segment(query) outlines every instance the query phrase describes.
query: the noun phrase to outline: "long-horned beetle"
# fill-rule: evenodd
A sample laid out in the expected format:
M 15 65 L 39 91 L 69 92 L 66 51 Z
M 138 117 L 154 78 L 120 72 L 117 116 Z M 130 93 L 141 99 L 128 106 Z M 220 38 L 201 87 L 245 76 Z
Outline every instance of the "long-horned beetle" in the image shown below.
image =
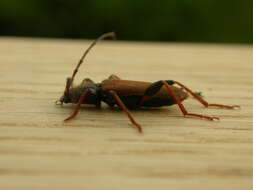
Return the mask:
M 204 100 L 201 96 L 191 90 L 181 83 L 174 80 L 160 80 L 154 83 L 125 80 L 121 79 L 115 75 L 112 75 L 107 79 L 99 83 L 96 83 L 87 78 L 83 80 L 81 84 L 77 86 L 73 86 L 74 78 L 85 57 L 96 43 L 100 40 L 107 38 L 115 39 L 117 37 L 113 31 L 102 35 L 93 42 L 84 53 L 73 72 L 72 77 L 68 78 L 67 79 L 66 85 L 64 93 L 60 99 L 56 101 L 57 106 L 69 103 L 73 103 L 77 105 L 74 111 L 65 121 L 72 120 L 78 113 L 82 104 L 91 104 L 100 107 L 102 101 L 112 107 L 116 105 L 122 109 L 132 123 L 138 130 L 140 132 L 142 132 L 142 128 L 140 124 L 137 123 L 129 111 L 129 109 L 137 109 L 141 107 L 154 107 L 169 106 L 174 104 L 178 105 L 181 111 L 184 116 L 196 117 L 211 120 L 219 120 L 219 118 L 215 117 L 192 113 L 189 113 L 181 102 L 184 100 L 190 95 L 206 107 L 213 107 L 231 109 L 239 108 L 241 106 L 235 105 L 230 106 L 218 104 L 210 104 Z

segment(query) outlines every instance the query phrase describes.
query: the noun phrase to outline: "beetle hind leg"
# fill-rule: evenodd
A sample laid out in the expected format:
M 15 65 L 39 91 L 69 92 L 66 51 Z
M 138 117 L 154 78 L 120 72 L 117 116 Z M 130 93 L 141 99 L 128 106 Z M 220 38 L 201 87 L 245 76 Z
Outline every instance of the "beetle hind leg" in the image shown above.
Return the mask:
M 212 120 L 219 120 L 219 118 L 217 117 L 215 117 L 204 115 L 193 113 L 188 113 L 188 112 L 185 108 L 181 101 L 176 95 L 176 94 L 171 87 L 166 81 L 162 81 L 163 85 L 164 85 L 168 92 L 172 97 L 175 101 L 184 115 L 185 116 L 198 117 L 203 119 Z
M 190 94 L 198 101 L 203 105 L 206 107 L 214 107 L 218 108 L 231 109 L 237 109 L 241 107 L 238 105 L 230 105 L 214 104 L 210 104 L 203 99 L 202 98 L 202 97 L 197 94 L 193 92 L 188 88 L 184 85 L 179 82 L 175 81 L 173 82 L 178 85 L 184 89 Z
M 217 117 L 208 116 L 199 114 L 192 113 L 188 113 L 188 112 L 184 106 L 181 101 L 177 96 L 172 87 L 173 84 L 175 84 L 175 81 L 170 80 L 162 81 L 162 80 L 151 84 L 147 89 L 142 99 L 140 104 L 146 100 L 150 98 L 158 92 L 162 87 L 162 86 L 166 86 L 165 87 L 168 93 L 173 99 L 180 109 L 183 115 L 186 116 L 196 117 L 209 120 L 219 120 L 219 118 Z
M 172 97 L 176 103 L 179 107 L 184 116 L 196 117 L 209 120 L 219 120 L 219 118 L 217 117 L 215 117 L 204 115 L 192 113 L 188 113 L 188 112 L 185 108 L 181 101 L 176 95 L 176 94 L 172 88 L 171 87 L 166 81 L 162 81 L 163 84 L 166 88 L 168 92 Z

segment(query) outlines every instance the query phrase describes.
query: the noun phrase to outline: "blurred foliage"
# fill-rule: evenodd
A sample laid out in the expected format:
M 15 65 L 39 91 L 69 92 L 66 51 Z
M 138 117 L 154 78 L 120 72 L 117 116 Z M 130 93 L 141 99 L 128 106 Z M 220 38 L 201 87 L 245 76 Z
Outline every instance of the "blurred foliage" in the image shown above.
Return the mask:
M 253 5 L 253 1 L 247 0 L 159 0 L 155 1 L 143 0 L 128 0 L 124 1 L 116 0 L 74 0 L 70 1 L 66 0 L 0 0 L 0 35 L 30 36 L 43 37 L 82 38 L 94 38 L 104 32 L 112 31 L 116 31 L 120 39 L 127 40 L 178 41 L 205 42 L 244 43 L 253 43 L 253 27 L 252 23 L 253 13 L 252 9 Z

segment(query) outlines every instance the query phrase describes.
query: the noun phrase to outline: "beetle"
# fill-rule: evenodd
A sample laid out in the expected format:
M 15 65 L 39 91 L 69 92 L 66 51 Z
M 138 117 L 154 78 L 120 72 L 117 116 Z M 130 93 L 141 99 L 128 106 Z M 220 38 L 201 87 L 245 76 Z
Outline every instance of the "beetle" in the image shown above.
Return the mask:
M 84 79 L 78 86 L 74 86 L 73 83 L 75 76 L 88 53 L 96 44 L 99 41 L 106 38 L 111 38 L 115 40 L 116 36 L 114 32 L 110 32 L 102 35 L 95 40 L 87 49 L 82 56 L 73 72 L 72 77 L 67 78 L 65 89 L 63 94 L 60 99 L 56 101 L 56 105 L 61 105 L 69 103 L 74 103 L 76 106 L 74 112 L 67 118 L 63 121 L 68 121 L 74 118 L 78 113 L 82 104 L 91 104 L 100 107 L 102 102 L 106 103 L 108 106 L 112 107 L 117 106 L 123 110 L 131 122 L 138 130 L 141 134 L 142 130 L 141 125 L 137 123 L 128 109 L 137 109 L 143 107 L 154 107 L 169 106 L 174 104 L 178 105 L 183 115 L 186 116 L 201 118 L 209 120 L 219 120 L 219 118 L 200 114 L 190 113 L 186 110 L 182 102 L 184 100 L 190 95 L 203 105 L 206 107 L 212 107 L 230 109 L 238 108 L 241 106 L 235 105 L 230 106 L 218 104 L 210 104 L 202 98 L 200 94 L 194 92 L 178 81 L 172 80 L 160 80 L 155 83 L 126 80 L 124 80 L 115 75 L 113 75 L 99 83 L 94 82 L 88 78 Z

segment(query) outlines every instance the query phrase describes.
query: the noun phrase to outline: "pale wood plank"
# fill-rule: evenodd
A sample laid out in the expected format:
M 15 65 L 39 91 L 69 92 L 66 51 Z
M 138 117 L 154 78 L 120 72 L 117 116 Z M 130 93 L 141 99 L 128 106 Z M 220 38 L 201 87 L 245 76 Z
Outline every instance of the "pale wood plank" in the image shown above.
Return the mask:
M 113 73 L 125 79 L 147 81 L 155 81 L 161 79 L 174 79 L 182 82 L 196 91 L 202 91 L 206 99 L 216 103 L 233 104 L 238 104 L 242 106 L 242 110 L 231 110 L 205 109 L 192 98 L 184 102 L 190 112 L 221 116 L 221 122 L 213 122 L 182 117 L 176 106 L 153 110 L 140 110 L 132 112 L 137 121 L 143 125 L 144 131 L 143 135 L 138 134 L 132 127 L 123 113 L 109 109 L 105 106 L 100 110 L 93 108 L 82 109 L 76 120 L 66 124 L 61 121 L 73 111 L 73 106 L 69 105 L 63 108 L 55 107 L 54 102 L 61 94 L 64 88 L 66 77 L 71 75 L 72 71 L 83 51 L 91 41 L 8 38 L 0 38 L 0 45 L 0 110 L 1 114 L 0 119 L 0 172 L 1 178 L 0 189 L 140 189 L 253 189 L 253 122 L 252 95 L 253 81 L 253 50 L 253 46 L 223 45 L 189 44 L 116 42 L 102 42 L 92 51 L 77 77 L 77 82 L 87 77 L 99 82 Z

